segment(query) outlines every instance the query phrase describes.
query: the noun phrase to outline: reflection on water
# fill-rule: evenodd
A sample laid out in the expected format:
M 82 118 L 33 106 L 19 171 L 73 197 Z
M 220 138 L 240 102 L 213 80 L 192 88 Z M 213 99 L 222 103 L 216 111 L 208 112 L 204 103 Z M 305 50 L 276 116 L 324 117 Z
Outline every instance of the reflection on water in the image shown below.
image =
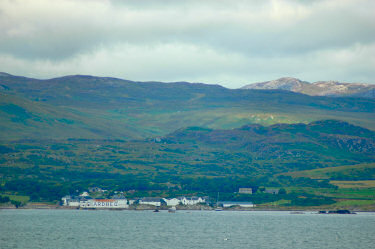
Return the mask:
M 177 211 L 176 213 L 144 211 L 103 211 L 65 210 L 0 210 L 0 248 L 164 248 L 287 248 L 373 248 L 375 241 L 375 213 L 360 213 L 356 215 L 322 215 L 306 213 L 302 215 L 294 215 L 287 212 L 225 212 L 203 211 Z

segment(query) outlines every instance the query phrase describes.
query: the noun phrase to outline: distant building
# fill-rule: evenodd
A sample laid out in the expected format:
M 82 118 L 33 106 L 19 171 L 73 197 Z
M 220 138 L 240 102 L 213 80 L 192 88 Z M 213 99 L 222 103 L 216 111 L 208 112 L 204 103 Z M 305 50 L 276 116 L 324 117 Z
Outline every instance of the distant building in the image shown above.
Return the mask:
M 70 199 L 71 201 L 72 197 L 69 195 L 62 197 L 61 201 L 62 199 L 62 205 L 64 206 L 68 206 L 69 202 Z
M 78 196 L 65 196 L 62 198 L 63 206 L 76 207 L 80 207 L 81 200 L 82 201 L 86 201 L 92 198 L 88 196 L 86 197 Z
M 179 197 L 178 200 L 182 203 L 180 204 L 187 205 L 195 205 L 201 203 L 205 203 L 206 201 L 206 199 L 201 197 Z
M 237 206 L 247 208 L 251 208 L 255 206 L 252 202 L 244 202 L 228 201 L 224 201 L 222 202 L 218 202 L 219 206 L 224 206 L 222 207 L 227 208 Z
M 279 189 L 265 189 L 264 193 L 265 191 L 265 193 L 274 194 L 274 195 L 279 194 Z
M 168 206 L 176 206 L 180 204 L 181 202 L 178 198 L 174 198 L 166 199 L 168 198 L 163 198 L 163 200 L 166 204 Z
M 86 192 L 84 192 L 78 196 L 85 197 L 89 196 L 88 192 L 84 191 Z
M 71 199 L 70 201 L 69 199 L 67 206 L 74 207 L 79 207 L 80 205 L 80 200 L 78 199 Z
M 124 208 L 128 208 L 127 200 L 125 199 L 91 199 L 89 200 L 85 200 L 80 202 L 80 207 L 82 208 L 86 208 L 101 209 L 99 208 L 109 209 Z
M 132 205 L 137 201 L 133 199 L 129 199 L 128 202 L 129 205 Z
M 239 191 L 237 191 L 241 194 L 253 194 L 252 188 L 239 188 Z
M 155 197 L 145 197 L 139 200 L 139 204 L 144 205 L 148 205 L 157 206 L 157 207 L 161 206 L 161 198 Z

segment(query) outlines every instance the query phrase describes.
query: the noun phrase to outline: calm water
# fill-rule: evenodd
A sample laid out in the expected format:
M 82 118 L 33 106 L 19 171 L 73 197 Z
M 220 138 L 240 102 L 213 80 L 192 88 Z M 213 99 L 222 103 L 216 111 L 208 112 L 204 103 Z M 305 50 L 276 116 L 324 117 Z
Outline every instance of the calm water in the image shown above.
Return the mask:
M 364 213 L 353 215 L 288 214 L 290 212 L 248 212 L 178 211 L 172 214 L 165 211 L 156 214 L 151 211 L 95 211 L 73 210 L 0 210 L 0 248 L 146 248 L 289 248 L 357 248 L 375 248 L 375 213 Z

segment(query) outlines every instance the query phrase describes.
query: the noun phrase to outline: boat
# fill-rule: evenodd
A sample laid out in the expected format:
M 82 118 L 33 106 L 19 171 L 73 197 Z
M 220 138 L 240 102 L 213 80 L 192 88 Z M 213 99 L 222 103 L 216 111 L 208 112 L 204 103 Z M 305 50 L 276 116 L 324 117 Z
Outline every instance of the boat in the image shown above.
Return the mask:
M 153 212 L 158 212 L 160 211 L 156 208 Z
M 176 207 L 174 206 L 173 206 L 167 210 L 169 211 L 167 212 L 174 213 L 176 212 Z

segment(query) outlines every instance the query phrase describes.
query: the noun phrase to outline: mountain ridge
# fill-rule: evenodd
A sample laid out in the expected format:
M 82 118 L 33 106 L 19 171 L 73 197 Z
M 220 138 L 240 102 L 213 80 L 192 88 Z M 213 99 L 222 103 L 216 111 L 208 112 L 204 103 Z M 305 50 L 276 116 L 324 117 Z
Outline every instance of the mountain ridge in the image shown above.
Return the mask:
M 256 123 L 264 125 L 270 125 L 278 123 L 305 123 L 322 119 L 338 119 L 373 129 L 375 122 L 373 115 L 375 111 L 375 100 L 363 98 L 334 98 L 322 96 L 310 96 L 283 90 L 256 90 L 230 89 L 217 85 L 209 85 L 201 83 L 178 82 L 172 83 L 150 82 L 137 82 L 108 77 L 103 77 L 75 75 L 44 80 L 40 80 L 18 76 L 10 76 L 6 74 L 0 77 L 0 126 L 3 131 L 0 135 L 0 139 L 42 138 L 47 139 L 51 138 L 66 139 L 70 138 L 121 139 L 139 139 L 148 137 L 161 136 L 183 127 L 190 126 L 199 126 L 217 129 L 235 128 L 250 123 Z
M 322 96 L 345 97 L 362 97 L 375 98 L 375 85 L 362 83 L 346 83 L 335 81 L 319 81 L 311 83 L 296 78 L 288 77 L 285 77 L 274 80 L 249 84 L 242 87 L 239 89 L 279 89 L 291 91 L 305 94 L 313 96 Z

